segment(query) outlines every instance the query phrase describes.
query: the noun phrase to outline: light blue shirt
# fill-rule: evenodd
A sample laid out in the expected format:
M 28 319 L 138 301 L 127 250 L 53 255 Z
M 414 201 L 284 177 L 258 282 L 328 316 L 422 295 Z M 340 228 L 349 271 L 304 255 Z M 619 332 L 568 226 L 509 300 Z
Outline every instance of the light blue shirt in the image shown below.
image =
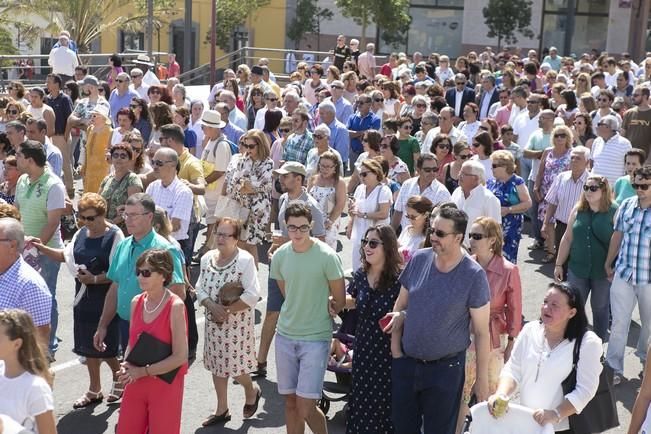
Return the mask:
M 222 130 L 223 133 L 227 138 L 229 140 L 235 144 L 238 144 L 241 137 L 244 134 L 244 130 L 240 128 L 229 120 L 229 122 Z
M 332 123 L 328 125 L 331 133 L 330 135 L 329 142 L 330 146 L 338 151 L 342 157 L 343 161 L 347 161 L 349 156 L 349 146 L 350 142 L 349 133 L 347 128 L 345 124 L 341 123 L 336 117 Z
M 62 178 L 63 174 L 62 172 L 63 160 L 62 154 L 58 147 L 51 143 L 45 143 L 44 146 L 45 148 L 47 161 L 52 171 L 57 177 Z
M 240 111 L 236 106 L 229 113 L 229 122 L 237 127 L 243 131 L 246 131 L 248 127 L 248 120 L 245 114 Z M 238 143 L 235 140 L 234 143 Z
M 52 297 L 43 277 L 20 256 L 3 274 L 0 274 L 0 311 L 6 309 L 22 309 L 29 313 L 36 327 L 38 327 L 50 324 L 52 303 Z
M 334 103 L 336 112 L 336 119 L 340 121 L 342 124 L 346 125 L 353 114 L 353 110 L 352 105 L 346 98 L 342 97 L 335 102 L 331 101 Z
M 133 98 L 140 98 L 140 95 L 136 92 L 130 89 L 129 88 L 124 95 L 120 96 L 117 89 L 113 89 L 109 98 L 110 112 L 111 117 L 114 125 L 117 125 L 117 114 L 120 109 L 124 108 L 128 108 Z

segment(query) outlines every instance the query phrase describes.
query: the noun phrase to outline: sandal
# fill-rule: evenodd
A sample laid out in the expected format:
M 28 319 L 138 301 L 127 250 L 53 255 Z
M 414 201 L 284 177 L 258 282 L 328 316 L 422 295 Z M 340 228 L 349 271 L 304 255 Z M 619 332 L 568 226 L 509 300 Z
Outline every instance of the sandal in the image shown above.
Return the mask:
M 545 264 L 546 264 L 550 263 L 554 261 L 556 257 L 555 253 L 547 253 L 545 257 L 543 258 L 541 262 Z
M 101 391 L 97 392 L 87 391 L 84 395 L 73 403 L 73 409 L 79 409 L 87 407 L 94 404 L 97 404 L 103 401 L 103 396 Z
M 243 408 L 243 417 L 246 419 L 253 417 L 257 411 L 259 403 L 259 401 L 261 397 L 261 389 L 258 388 L 258 390 L 256 393 L 256 398 L 254 403 L 252 404 L 245 404 Z
M 258 362 L 257 365 L 257 369 L 250 374 L 254 377 L 266 377 L 267 375 L 267 362 Z
M 228 410 L 225 411 L 225 412 L 220 415 L 214 414 L 210 415 L 207 419 L 202 422 L 202 426 L 205 427 L 211 426 L 221 422 L 227 422 L 231 420 L 231 417 Z
M 112 403 L 116 402 L 121 399 L 124 391 L 124 387 L 121 382 L 115 381 L 114 381 L 112 385 L 111 391 L 107 397 L 107 403 Z

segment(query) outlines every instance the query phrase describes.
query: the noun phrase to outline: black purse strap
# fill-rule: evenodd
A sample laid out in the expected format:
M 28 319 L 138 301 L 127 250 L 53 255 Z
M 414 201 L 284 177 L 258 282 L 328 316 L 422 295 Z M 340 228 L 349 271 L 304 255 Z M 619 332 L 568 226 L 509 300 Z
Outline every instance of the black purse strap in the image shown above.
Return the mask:
M 583 336 L 583 334 L 576 338 L 574 346 L 573 355 L 573 369 L 577 369 L 578 362 L 580 357 L 580 348 Z

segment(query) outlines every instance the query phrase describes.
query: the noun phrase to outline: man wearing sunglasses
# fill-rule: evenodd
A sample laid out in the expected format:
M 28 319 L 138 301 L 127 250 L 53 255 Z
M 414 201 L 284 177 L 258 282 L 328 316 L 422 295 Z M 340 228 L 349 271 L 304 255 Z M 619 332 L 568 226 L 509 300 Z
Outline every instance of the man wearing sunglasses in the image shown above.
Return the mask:
M 117 125 L 117 114 L 120 109 L 124 108 L 128 108 L 133 98 L 140 98 L 139 94 L 130 88 L 130 75 L 125 72 L 120 72 L 116 78 L 116 88 L 111 93 L 109 99 L 110 111 L 113 123 L 113 125 Z
M 631 143 L 633 147 L 645 150 L 647 157 L 646 163 L 651 163 L 651 108 L 649 101 L 651 93 L 649 88 L 644 86 L 637 86 L 634 90 L 632 96 L 632 100 L 635 106 L 626 112 L 624 116 L 620 134 L 628 139 Z
M 432 143 L 435 137 L 440 134 L 447 134 L 453 146 L 459 141 L 462 140 L 468 143 L 467 138 L 463 132 L 454 126 L 454 109 L 451 107 L 445 107 L 439 111 L 439 126 L 431 129 L 425 137 L 421 146 L 421 152 L 427 152 L 430 150 Z
M 123 216 L 130 236 L 121 241 L 115 248 L 112 261 L 106 276 L 112 283 L 106 295 L 103 311 L 93 341 L 94 347 L 99 351 L 104 351 L 106 347 L 104 343 L 107 328 L 117 313 L 119 320 L 120 338 L 124 349 L 128 341 L 131 310 L 131 301 L 134 297 L 142 292 L 135 273 L 137 260 L 141 254 L 150 249 L 157 248 L 168 249 L 172 254 L 174 269 L 169 289 L 181 298 L 185 300 L 185 282 L 181 254 L 163 237 L 154 231 L 152 224 L 155 207 L 154 200 L 147 193 L 136 193 L 127 199 Z
M 265 115 L 268 110 L 273 110 L 279 108 L 279 98 L 273 90 L 269 90 L 264 92 L 264 96 L 265 106 L 257 111 L 254 123 L 254 128 L 257 129 L 263 130 L 265 125 Z M 280 107 L 284 117 L 286 115 L 285 111 Z
M 601 119 L 597 125 L 597 133 L 598 137 L 594 140 L 592 147 L 592 169 L 593 173 L 606 177 L 610 185 L 614 186 L 618 178 L 625 175 L 625 155 L 632 147 L 630 141 L 618 133 L 621 123 L 619 119 L 612 115 L 607 115 Z
M 330 313 L 336 314 L 344 307 L 346 302 L 343 267 L 340 258 L 332 248 L 322 241 L 310 236 L 313 215 L 321 214 L 318 210 L 313 214 L 312 207 L 301 203 L 292 203 L 285 209 L 280 221 L 286 229 L 289 242 L 277 249 L 270 265 L 270 277 L 276 280 L 284 301 L 278 319 L 278 335 L 275 344 L 278 392 L 285 397 L 285 419 L 288 433 L 304 432 L 306 421 L 314 433 L 324 434 L 328 433 L 325 416 L 315 403 L 321 398 L 323 383 L 332 334 L 332 320 Z
M 632 185 L 637 195 L 624 200 L 618 209 L 615 219 L 614 232 L 611 239 L 607 257 L 604 265 L 608 278 L 612 280 L 610 291 L 612 318 L 611 333 L 605 362 L 614 370 L 617 377 L 622 378 L 624 357 L 631 317 L 636 300 L 639 308 L 642 327 L 638 341 L 636 354 L 644 365 L 647 355 L 647 345 L 651 332 L 651 245 L 649 241 L 651 236 L 651 164 L 635 170 Z
M 410 433 L 423 432 L 427 434 L 455 434 L 464 380 L 465 353 L 470 343 L 470 325 L 472 325 L 476 350 L 477 380 L 474 387 L 478 402 L 486 400 L 489 393 L 488 377 L 490 293 L 486 273 L 461 247 L 469 225 L 467 213 L 452 207 L 443 207 L 431 221 L 431 249 L 419 249 L 408 263 L 399 279 L 402 286 L 391 316 L 391 321 L 384 331 L 392 334 L 392 413 L 396 433 Z
M 371 111 L 371 96 L 362 93 L 357 100 L 357 112 L 350 117 L 348 121 L 347 126 L 350 142 L 349 166 L 351 171 L 354 169 L 354 164 L 359 156 L 363 151 L 362 137 L 369 130 L 379 130 L 381 126 L 381 119 Z
M 428 198 L 435 207 L 440 203 L 450 201 L 451 196 L 446 187 L 436 179 L 439 168 L 439 162 L 434 154 L 427 152 L 420 155 L 416 161 L 417 175 L 405 181 L 399 191 L 394 207 L 394 212 L 391 221 L 392 226 L 397 232 L 399 227 L 405 228 L 410 224 L 405 214 L 407 201 L 414 195 L 419 195 Z

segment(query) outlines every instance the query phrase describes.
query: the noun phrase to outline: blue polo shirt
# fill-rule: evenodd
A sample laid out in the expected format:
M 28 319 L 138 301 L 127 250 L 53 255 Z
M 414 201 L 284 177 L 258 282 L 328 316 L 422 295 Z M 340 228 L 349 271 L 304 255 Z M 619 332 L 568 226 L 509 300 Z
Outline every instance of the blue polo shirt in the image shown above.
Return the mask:
M 118 285 L 117 292 L 117 313 L 122 320 L 130 321 L 130 308 L 131 302 L 134 297 L 142 292 L 135 273 L 137 260 L 141 254 L 150 249 L 157 248 L 168 249 L 172 255 L 174 263 L 174 271 L 170 284 L 184 284 L 184 279 L 183 266 L 179 250 L 174 248 L 172 244 L 163 237 L 152 230 L 148 234 L 139 241 L 137 241 L 131 236 L 123 240 L 117 245 L 106 277 Z
M 110 111 L 110 115 L 114 125 L 117 125 L 117 114 L 120 109 L 124 108 L 128 108 L 133 98 L 140 98 L 140 95 L 136 92 L 130 89 L 129 88 L 124 95 L 120 96 L 117 89 L 114 89 L 111 93 L 109 99 Z
M 330 137 L 329 142 L 331 147 L 337 150 L 340 154 L 343 161 L 348 161 L 349 152 L 350 140 L 348 129 L 345 125 L 335 118 L 333 122 L 327 126 L 330 128 Z
M 381 126 L 381 122 L 380 118 L 370 111 L 366 116 L 362 118 L 359 112 L 355 113 L 349 120 L 347 126 L 348 130 L 357 131 L 363 131 L 371 129 L 380 130 Z M 360 138 L 352 138 L 350 141 L 350 148 L 356 153 L 361 153 L 363 150 L 363 146 Z

